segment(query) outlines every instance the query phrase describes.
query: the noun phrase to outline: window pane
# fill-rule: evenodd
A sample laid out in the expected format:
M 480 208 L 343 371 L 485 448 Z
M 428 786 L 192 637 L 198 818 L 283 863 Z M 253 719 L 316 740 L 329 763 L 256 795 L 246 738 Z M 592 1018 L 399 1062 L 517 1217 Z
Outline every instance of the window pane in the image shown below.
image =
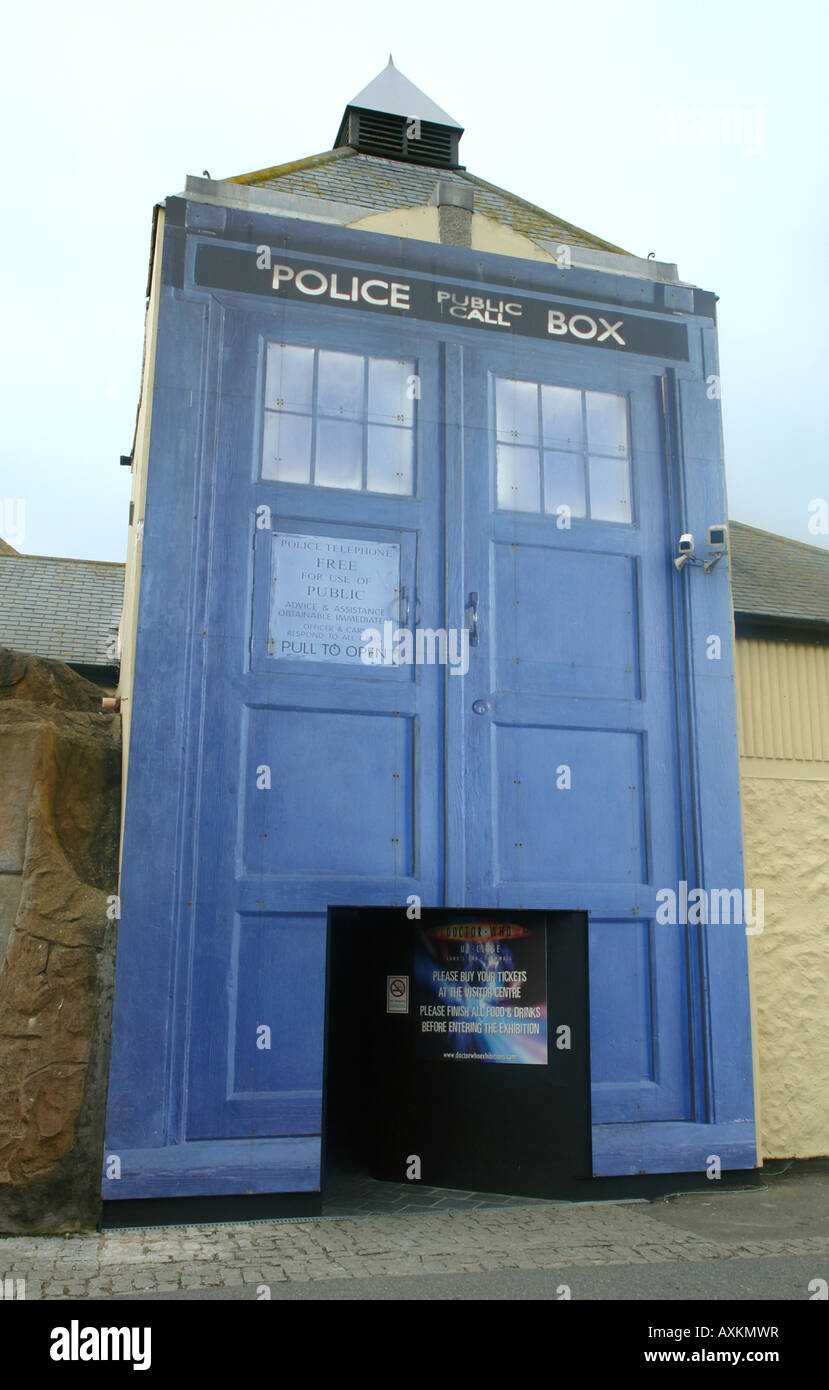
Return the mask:
M 262 477 L 266 479 L 303 483 L 310 482 L 311 418 L 307 417 L 266 411 L 263 436 Z
M 363 358 L 357 355 L 320 350 L 319 354 L 318 373 L 317 407 L 320 412 L 347 416 L 352 418 L 361 417 L 363 409 Z
M 550 386 L 541 386 L 544 443 L 548 445 L 572 444 L 577 447 L 582 443 L 583 430 L 581 400 L 581 392 L 573 389 Z
M 538 387 L 534 384 L 496 377 L 496 423 L 498 440 L 537 444 L 538 440 Z
M 369 491 L 410 495 L 413 491 L 413 433 L 410 429 L 368 425 L 367 475 L 366 486 Z
M 320 486 L 360 489 L 362 484 L 362 425 L 324 419 L 319 419 L 317 425 L 317 445 L 315 483 Z
M 546 451 L 543 456 L 544 464 L 544 510 L 548 513 L 555 513 L 559 506 L 566 505 L 574 516 L 582 517 L 586 516 L 585 499 L 584 461 L 582 454 Z
M 539 456 L 536 450 L 515 448 L 503 445 L 497 445 L 497 500 L 499 508 L 535 512 L 540 510 Z
M 587 391 L 586 396 L 587 418 L 587 441 L 589 450 L 623 455 L 627 454 L 627 414 L 626 397 L 604 393 Z
M 313 381 L 313 349 L 270 343 L 267 350 L 265 405 L 271 409 L 286 409 L 310 412 L 312 405 Z
M 407 378 L 415 373 L 414 363 L 379 359 L 369 359 L 368 410 L 368 420 L 384 423 L 396 423 L 412 426 L 414 417 L 414 401 L 407 398 Z
M 592 518 L 617 522 L 631 522 L 631 512 L 629 470 L 627 461 L 620 459 L 589 457 L 590 492 L 590 514 Z

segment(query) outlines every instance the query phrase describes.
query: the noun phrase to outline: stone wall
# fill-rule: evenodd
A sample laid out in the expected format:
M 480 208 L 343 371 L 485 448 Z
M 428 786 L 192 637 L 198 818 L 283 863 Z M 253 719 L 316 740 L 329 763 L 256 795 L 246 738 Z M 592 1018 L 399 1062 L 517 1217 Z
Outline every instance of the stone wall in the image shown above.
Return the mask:
M 116 926 L 107 916 L 107 897 L 116 892 L 120 793 L 120 717 L 101 713 L 101 690 L 60 663 L 0 648 L 0 1231 L 54 1231 L 94 1227 L 98 1218 Z

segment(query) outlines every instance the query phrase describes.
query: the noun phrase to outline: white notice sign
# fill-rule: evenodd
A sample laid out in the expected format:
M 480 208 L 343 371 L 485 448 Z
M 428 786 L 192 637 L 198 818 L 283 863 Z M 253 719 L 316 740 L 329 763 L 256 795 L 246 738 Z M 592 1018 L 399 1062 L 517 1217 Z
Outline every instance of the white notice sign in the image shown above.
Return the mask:
M 273 579 L 268 648 L 270 658 L 281 660 L 361 664 L 361 634 L 365 629 L 382 629 L 383 620 L 397 620 L 400 577 L 400 544 L 324 536 L 274 532 Z
M 409 975 L 389 975 L 387 979 L 387 992 L 386 1013 L 409 1013 Z

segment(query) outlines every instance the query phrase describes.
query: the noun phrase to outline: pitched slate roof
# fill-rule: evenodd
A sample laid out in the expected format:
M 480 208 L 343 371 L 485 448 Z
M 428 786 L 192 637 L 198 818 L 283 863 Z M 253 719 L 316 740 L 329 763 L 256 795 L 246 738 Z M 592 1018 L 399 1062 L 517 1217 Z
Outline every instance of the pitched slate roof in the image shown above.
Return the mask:
M 123 601 L 125 566 L 117 563 L 2 553 L 0 557 L 0 645 L 21 651 L 62 660 L 70 664 L 110 667 L 117 661 L 111 640 L 119 622 Z
M 573 244 L 623 255 L 627 252 L 464 170 L 446 169 L 377 157 L 343 146 L 304 159 L 229 178 L 226 182 L 271 189 L 284 193 L 309 196 L 365 207 L 367 213 L 428 204 L 438 179 L 455 181 L 473 189 L 474 211 L 504 224 L 536 241 Z
M 7 542 L 0 537 L 0 555 L 15 555 L 19 553 Z
M 749 617 L 828 624 L 829 620 L 829 550 L 800 542 L 732 521 L 729 525 L 731 586 L 735 614 Z

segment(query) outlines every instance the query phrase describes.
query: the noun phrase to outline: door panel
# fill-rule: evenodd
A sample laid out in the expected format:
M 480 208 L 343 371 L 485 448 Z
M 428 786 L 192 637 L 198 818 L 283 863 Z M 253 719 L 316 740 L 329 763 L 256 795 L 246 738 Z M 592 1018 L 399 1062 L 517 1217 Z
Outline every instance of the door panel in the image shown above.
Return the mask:
M 594 551 L 567 549 L 539 538 L 517 548 L 512 540 L 494 541 L 492 558 L 494 595 L 493 668 L 498 689 L 526 695 L 597 697 L 607 699 L 635 699 L 639 697 L 637 562 L 628 555 L 598 554 Z M 609 658 L 606 635 L 612 629 L 616 646 L 612 662 Z M 554 621 L 544 629 L 542 647 L 539 626 L 546 615 L 554 615 Z M 534 596 L 533 603 L 521 603 L 521 594 Z

